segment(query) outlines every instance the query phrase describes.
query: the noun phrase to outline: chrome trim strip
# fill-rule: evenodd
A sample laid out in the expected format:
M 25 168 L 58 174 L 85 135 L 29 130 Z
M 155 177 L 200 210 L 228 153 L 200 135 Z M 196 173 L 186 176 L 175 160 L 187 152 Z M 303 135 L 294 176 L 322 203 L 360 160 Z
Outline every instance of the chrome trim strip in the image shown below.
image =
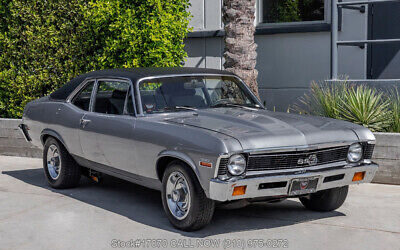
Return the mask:
M 257 171 L 247 171 L 246 173 L 246 177 L 249 177 L 259 175 L 264 175 L 278 173 L 280 174 L 285 173 L 290 173 L 303 172 L 319 170 L 323 169 L 326 170 L 331 168 L 344 167 L 349 164 L 345 161 L 339 161 L 341 162 L 337 162 L 319 165 L 315 166 L 305 167 L 294 168 L 286 169 L 277 169 L 273 170 Z
M 267 154 L 272 153 L 296 151 L 305 151 L 323 149 L 328 149 L 333 147 L 348 146 L 349 146 L 354 143 L 358 143 L 369 142 L 369 141 L 360 141 L 354 140 L 356 141 L 344 141 L 325 143 L 307 145 L 291 146 L 275 147 L 259 149 L 255 149 L 245 150 L 242 152 L 247 153 L 250 155 Z

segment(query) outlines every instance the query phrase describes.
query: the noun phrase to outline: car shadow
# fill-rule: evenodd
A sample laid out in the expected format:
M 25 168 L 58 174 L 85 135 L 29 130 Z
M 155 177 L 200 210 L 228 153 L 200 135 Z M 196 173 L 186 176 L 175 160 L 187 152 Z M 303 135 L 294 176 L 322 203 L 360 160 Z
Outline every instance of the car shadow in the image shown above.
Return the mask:
M 109 211 L 126 217 L 137 222 L 164 230 L 175 232 L 187 237 L 201 238 L 216 235 L 234 232 L 282 227 L 286 226 L 330 217 L 345 216 L 345 214 L 336 211 L 323 213 L 308 211 L 298 201 L 288 200 L 277 203 L 256 203 L 244 208 L 232 210 L 227 210 L 217 209 L 211 224 L 204 229 L 194 232 L 183 232 L 172 227 L 165 215 L 162 207 L 160 193 L 156 191 L 119 179 L 106 175 L 101 183 L 95 183 L 87 178 L 82 177 L 79 188 L 60 190 L 54 189 L 49 186 L 46 181 L 42 169 L 25 169 L 27 170 L 2 171 L 2 174 L 8 175 L 19 180 L 31 185 L 49 190 Z

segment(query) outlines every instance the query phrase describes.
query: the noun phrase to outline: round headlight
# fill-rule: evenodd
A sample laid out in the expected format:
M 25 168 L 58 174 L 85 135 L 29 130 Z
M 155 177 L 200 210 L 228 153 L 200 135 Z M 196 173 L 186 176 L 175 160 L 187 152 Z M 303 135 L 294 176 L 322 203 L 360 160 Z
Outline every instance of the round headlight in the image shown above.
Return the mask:
M 234 155 L 229 158 L 228 166 L 228 170 L 231 175 L 235 175 L 236 176 L 241 175 L 245 172 L 246 166 L 246 160 L 244 156 L 239 154 L 238 155 Z
M 358 143 L 354 143 L 356 144 L 352 144 L 349 148 L 348 154 L 347 158 L 349 162 L 354 163 L 358 162 L 362 159 L 363 151 L 362 146 Z

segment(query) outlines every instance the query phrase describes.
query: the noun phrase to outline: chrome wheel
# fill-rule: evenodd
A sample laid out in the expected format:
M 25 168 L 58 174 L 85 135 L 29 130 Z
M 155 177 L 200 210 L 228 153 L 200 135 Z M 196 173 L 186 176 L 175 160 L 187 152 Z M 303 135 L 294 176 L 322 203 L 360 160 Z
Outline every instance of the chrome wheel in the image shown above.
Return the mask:
M 54 180 L 58 179 L 59 175 L 60 177 L 61 167 L 61 159 L 60 155 L 59 150 L 55 144 L 51 144 L 48 149 L 47 154 L 47 167 L 50 177 Z
M 188 183 L 185 177 L 182 173 L 176 171 L 171 173 L 168 178 L 166 186 L 166 198 L 169 210 L 174 217 L 179 220 L 182 220 L 186 218 L 190 209 L 190 192 Z

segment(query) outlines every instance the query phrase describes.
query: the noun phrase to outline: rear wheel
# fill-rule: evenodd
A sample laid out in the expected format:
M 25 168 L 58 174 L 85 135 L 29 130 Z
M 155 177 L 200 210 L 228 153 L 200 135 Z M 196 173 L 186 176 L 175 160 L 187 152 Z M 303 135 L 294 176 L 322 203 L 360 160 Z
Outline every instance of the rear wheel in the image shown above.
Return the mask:
M 44 147 L 43 154 L 43 165 L 46 178 L 49 184 L 54 188 L 69 188 L 77 186 L 79 183 L 81 175 L 81 167 L 78 165 L 65 148 L 65 147 L 54 138 L 51 137 L 46 140 Z
M 162 184 L 162 200 L 163 206 L 169 220 L 174 227 L 186 231 L 195 231 L 209 224 L 213 215 L 215 207 L 214 201 L 207 198 L 194 173 L 183 163 L 179 161 L 175 161 L 170 163 L 164 173 Z
M 344 202 L 347 196 L 348 192 L 348 186 L 343 186 L 345 187 L 341 187 L 325 190 L 319 191 L 310 195 L 306 197 L 301 197 L 299 198 L 302 204 L 308 209 L 316 211 L 321 211 L 323 212 L 332 211 L 340 207 Z

